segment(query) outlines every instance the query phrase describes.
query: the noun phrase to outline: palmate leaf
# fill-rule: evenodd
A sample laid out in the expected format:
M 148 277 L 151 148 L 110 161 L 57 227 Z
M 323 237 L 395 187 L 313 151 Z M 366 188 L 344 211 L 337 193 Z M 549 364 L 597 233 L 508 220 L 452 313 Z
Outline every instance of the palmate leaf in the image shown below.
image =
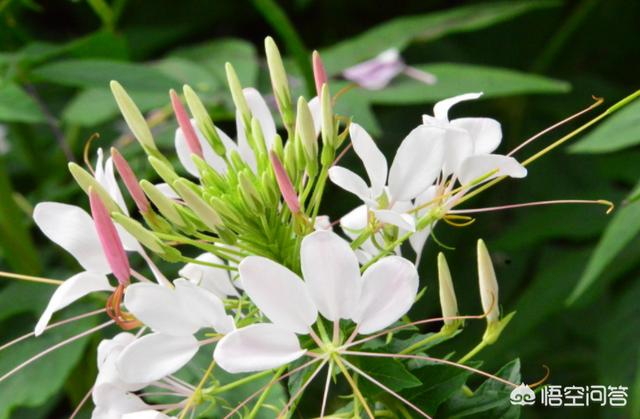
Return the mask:
M 444 403 L 438 411 L 437 417 L 471 417 L 475 419 L 514 419 L 520 417 L 520 406 L 512 405 L 509 399 L 510 394 L 513 388 L 491 379 L 487 379 L 474 391 L 474 395 L 470 397 L 460 391 L 455 395 Z M 521 383 L 520 363 L 519 359 L 515 359 L 504 366 L 496 373 L 497 376 L 515 383 Z
M 520 2 L 504 2 L 480 4 L 421 15 L 396 18 L 373 28 L 355 37 L 337 44 L 321 51 L 322 58 L 329 74 L 333 75 L 348 67 L 373 57 L 385 50 L 391 48 L 404 49 L 412 40 L 431 41 L 450 34 L 478 30 L 508 20 L 533 10 L 556 5 L 558 2 L 540 1 L 522 1 Z

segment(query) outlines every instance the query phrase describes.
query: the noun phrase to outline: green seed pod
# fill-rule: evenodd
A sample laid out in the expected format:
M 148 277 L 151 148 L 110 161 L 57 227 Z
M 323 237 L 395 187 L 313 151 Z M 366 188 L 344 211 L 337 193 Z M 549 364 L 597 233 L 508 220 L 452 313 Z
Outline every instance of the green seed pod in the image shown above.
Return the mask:
M 122 114 L 129 128 L 135 137 L 140 143 L 146 152 L 151 155 L 158 155 L 160 154 L 156 146 L 150 129 L 144 117 L 134 102 L 124 89 L 121 84 L 114 80 L 110 82 L 111 91 Z

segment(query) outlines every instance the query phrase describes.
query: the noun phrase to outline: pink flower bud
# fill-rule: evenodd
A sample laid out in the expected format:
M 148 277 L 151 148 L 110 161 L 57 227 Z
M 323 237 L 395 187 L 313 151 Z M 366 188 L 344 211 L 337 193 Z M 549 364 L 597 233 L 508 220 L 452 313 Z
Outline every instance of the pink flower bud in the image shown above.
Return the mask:
M 323 84 L 327 84 L 328 80 L 325 68 L 320 56 L 318 52 L 314 51 L 312 55 L 312 63 L 314 78 L 317 94 L 319 97 L 321 94 Z
M 130 270 L 128 259 L 121 240 L 106 208 L 99 196 L 93 189 L 89 189 L 89 194 L 91 211 L 97 233 L 103 249 L 104 253 L 114 275 L 120 284 L 125 286 L 129 284 Z
M 271 150 L 270 155 L 271 161 L 279 188 L 286 204 L 294 215 L 300 213 L 300 205 L 299 200 L 292 183 L 285 169 L 275 153 Z
M 135 174 L 127 162 L 117 149 L 112 147 L 111 150 L 111 157 L 117 171 L 134 201 L 137 207 L 141 213 L 146 213 L 149 209 L 149 202 L 141 187 Z
M 170 92 L 172 106 L 178 123 L 185 138 L 186 143 L 191 153 L 196 155 L 201 158 L 203 158 L 203 153 L 201 145 L 196 133 L 192 125 L 189 117 L 176 92 L 172 89 Z

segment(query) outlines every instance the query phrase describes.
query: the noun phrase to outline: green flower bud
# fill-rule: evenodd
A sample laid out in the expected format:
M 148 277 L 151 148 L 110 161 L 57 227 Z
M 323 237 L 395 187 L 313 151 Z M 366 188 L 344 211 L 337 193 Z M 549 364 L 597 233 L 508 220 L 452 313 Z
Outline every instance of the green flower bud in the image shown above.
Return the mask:
M 152 184 L 146 180 L 141 180 L 140 185 L 145 193 L 154 204 L 162 215 L 172 223 L 182 228 L 187 227 L 187 224 L 180 214 L 177 208 L 178 206 L 174 201 L 168 198 L 157 188 Z
M 333 148 L 334 150 L 337 146 L 334 117 L 331 100 L 332 101 L 328 86 L 329 85 L 324 84 L 322 89 L 321 100 L 322 134 L 323 145 Z
M 201 100 L 190 86 L 186 85 L 182 89 L 190 111 L 196 121 L 197 126 L 209 143 L 216 154 L 222 157 L 226 156 L 226 148 L 220 137 L 214 124 Z
M 262 212 L 263 209 L 262 202 L 260 195 L 249 176 L 248 171 L 244 170 L 238 174 L 239 185 L 239 189 L 242 196 L 247 205 L 252 211 L 257 212 Z
M 202 199 L 201 196 L 194 191 L 186 180 L 180 179 L 173 183 L 173 186 L 176 191 L 182 198 L 190 209 L 194 212 L 207 227 L 215 232 L 217 228 L 223 226 L 223 223 L 220 217 L 211 206 Z
M 440 303 L 443 317 L 445 318 L 444 322 L 446 326 L 457 327 L 461 321 L 449 318 L 458 316 L 458 305 L 450 271 L 444 254 L 440 252 L 437 259 L 438 265 L 439 293 Z
M 131 131 L 136 138 L 148 154 L 156 155 L 160 154 L 156 146 L 150 129 L 144 117 L 134 102 L 121 85 L 121 84 L 114 80 L 110 82 L 111 91 L 124 118 Z
M 317 137 L 315 131 L 314 122 L 309 108 L 307 103 L 303 97 L 300 97 L 298 101 L 297 112 L 297 116 L 295 134 L 302 147 L 305 157 L 307 171 L 312 178 L 317 172 L 317 166 L 318 148 Z
M 99 196 L 102 201 L 109 212 L 123 212 L 120 208 L 98 181 L 88 172 L 76 163 L 70 162 L 67 167 L 75 180 L 85 193 L 89 194 L 90 189 L 94 190 Z
M 208 201 L 210 205 L 218 215 L 234 224 L 241 225 L 243 222 L 237 215 L 235 210 L 228 204 L 224 201 L 217 197 L 210 197 Z
M 251 112 L 243 92 L 242 87 L 239 80 L 237 75 L 233 67 L 230 63 L 226 63 L 225 67 L 226 71 L 228 84 L 229 86 L 233 101 L 236 107 L 240 112 L 242 116 L 246 126 L 250 124 L 251 118 L 252 117 Z
M 288 128 L 293 126 L 294 120 L 291 98 L 286 72 L 283 64 L 281 55 L 274 41 L 270 36 L 265 39 L 265 51 L 271 80 L 276 100 L 285 125 Z
M 111 215 L 115 222 L 119 224 L 137 240 L 152 252 L 160 254 L 165 253 L 165 248 L 167 247 L 159 238 L 137 221 L 126 216 L 120 213 L 112 213 Z
M 178 176 L 170 165 L 170 164 L 153 156 L 149 156 L 148 160 L 158 175 L 169 185 L 172 185 L 181 178 Z
M 482 306 L 486 316 L 488 324 L 496 323 L 499 319 L 499 289 L 493 265 L 487 248 L 483 240 L 479 239 L 477 243 L 478 275 Z

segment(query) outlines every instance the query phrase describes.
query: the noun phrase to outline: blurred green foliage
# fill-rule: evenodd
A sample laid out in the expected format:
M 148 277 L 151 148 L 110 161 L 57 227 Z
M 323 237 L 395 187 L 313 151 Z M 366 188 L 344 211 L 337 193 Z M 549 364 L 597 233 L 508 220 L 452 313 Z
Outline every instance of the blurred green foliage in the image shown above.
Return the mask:
M 494 117 L 502 122 L 505 139 L 499 151 L 507 152 L 528 137 L 592 103 L 591 95 L 605 98 L 607 105 L 591 112 L 592 116 L 638 88 L 638 49 L 640 3 L 622 0 L 471 2 L 438 0 L 373 3 L 367 1 L 259 0 L 234 2 L 90 0 L 62 1 L 0 0 L 0 120 L 5 132 L 0 159 L 0 269 L 64 279 L 78 267 L 31 226 L 30 211 L 37 201 L 52 200 L 86 205 L 86 199 L 65 169 L 67 159 L 81 160 L 86 139 L 97 131 L 101 148 L 117 144 L 141 174 L 149 174 L 141 151 L 124 129 L 107 82 L 116 78 L 128 89 L 142 110 L 148 112 L 161 147 L 171 151 L 175 124 L 170 113 L 167 90 L 189 82 L 203 98 L 217 124 L 233 134 L 233 113 L 223 71 L 224 61 L 233 62 L 243 84 L 270 93 L 260 45 L 265 35 L 273 34 L 291 58 L 288 69 L 294 76 L 297 93 L 311 92 L 305 60 L 310 49 L 320 49 L 336 92 L 346 84 L 338 78 L 341 70 L 395 46 L 408 63 L 436 75 L 440 81 L 432 87 L 402 76 L 382 91 L 352 90 L 341 97 L 337 111 L 353 117 L 375 134 L 383 150 L 391 151 L 438 99 L 470 91 L 484 91 L 483 101 L 456 106 L 456 115 Z M 628 385 L 631 403 L 627 409 L 578 408 L 554 409 L 538 407 L 522 409 L 525 418 L 640 418 L 640 313 L 638 276 L 640 272 L 640 215 L 639 188 L 640 102 L 634 102 L 586 133 L 569 147 L 557 151 L 531 166 L 526 180 L 505 182 L 469 203 L 474 207 L 562 198 L 609 199 L 619 207 L 610 217 L 598 207 L 563 206 L 527 209 L 478 215 L 476 224 L 460 230 L 443 224 L 435 230 L 439 240 L 456 248 L 446 251 L 463 313 L 479 312 L 473 250 L 476 238 L 483 237 L 492 249 L 501 288 L 501 303 L 506 311 L 518 312 L 500 341 L 482 353 L 483 367 L 494 372 L 514 358 L 500 373 L 530 383 L 543 375 L 543 363 L 551 369 L 550 383 L 568 385 Z M 54 418 L 67 416 L 91 386 L 97 335 L 74 343 L 25 369 L 24 373 L 0 384 L 0 417 Z M 0 343 L 31 329 L 52 290 L 46 285 L 0 284 Z M 0 374 L 7 371 L 40 349 L 93 325 L 89 319 L 0 353 Z M 438 409 L 438 417 L 518 417 L 510 406 L 472 406 L 457 396 Z M 430 288 L 414 314 L 423 317 L 438 314 L 434 257 L 441 249 L 431 240 L 421 265 L 422 283 Z M 438 407 L 438 397 L 457 388 L 440 385 L 463 382 L 461 377 L 419 377 L 434 386 L 414 396 Z M 539 140 L 517 155 L 522 159 L 580 124 L 574 121 Z M 357 203 L 342 193 L 325 211 L 337 218 Z M 314 397 L 309 396 L 300 407 L 304 418 L 318 413 Z M 499 390 L 478 379 L 477 392 L 490 400 Z M 471 323 L 467 326 L 478 333 L 465 334 L 471 349 L 483 326 Z M 353 154 L 342 161 L 356 170 L 362 170 Z M 77 309 L 92 310 L 104 303 L 90 300 Z M 400 384 L 410 389 L 412 376 Z

